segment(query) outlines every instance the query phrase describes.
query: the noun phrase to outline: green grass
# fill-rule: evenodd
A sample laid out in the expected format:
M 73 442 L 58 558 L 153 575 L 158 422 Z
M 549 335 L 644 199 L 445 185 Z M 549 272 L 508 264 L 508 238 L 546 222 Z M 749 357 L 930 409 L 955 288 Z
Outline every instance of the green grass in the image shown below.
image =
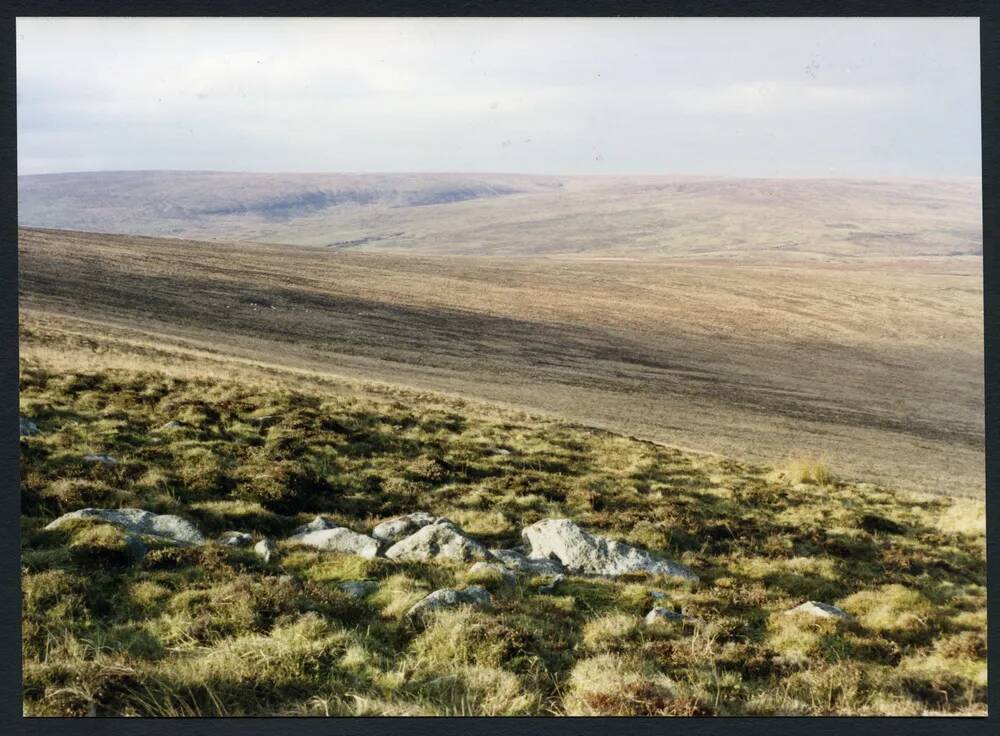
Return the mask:
M 981 504 L 940 497 L 918 497 L 835 481 L 827 471 L 797 485 L 769 471 L 548 421 L 413 400 L 382 400 L 131 370 L 80 372 L 25 359 L 21 373 L 21 410 L 41 431 L 21 440 L 24 700 L 28 715 L 192 715 L 569 714 L 618 715 L 982 713 L 986 706 L 985 536 Z M 538 579 L 509 584 L 497 576 L 471 576 L 464 565 L 366 560 L 281 545 L 281 556 L 266 566 L 249 551 L 212 544 L 190 549 L 155 548 L 137 563 L 117 530 L 90 522 L 44 531 L 53 517 L 84 506 L 133 506 L 186 517 L 212 538 L 230 529 L 279 538 L 320 512 L 364 533 L 384 518 L 418 509 L 446 516 L 489 545 L 515 545 L 521 528 L 542 518 L 570 516 L 590 530 L 648 548 L 688 565 L 702 577 L 697 584 L 629 576 L 615 581 L 570 577 L 551 595 L 537 595 Z M 416 628 L 404 619 L 407 608 L 435 588 L 482 584 L 495 594 L 491 609 L 446 611 Z M 853 615 L 849 622 L 783 616 L 783 612 L 809 598 L 837 604 Z M 362 601 L 351 599 L 337 587 L 341 581 L 375 579 L 379 588 Z M 655 603 L 692 618 L 646 626 L 641 618 Z M 119 461 L 114 467 L 81 462 L 87 452 L 109 453 Z

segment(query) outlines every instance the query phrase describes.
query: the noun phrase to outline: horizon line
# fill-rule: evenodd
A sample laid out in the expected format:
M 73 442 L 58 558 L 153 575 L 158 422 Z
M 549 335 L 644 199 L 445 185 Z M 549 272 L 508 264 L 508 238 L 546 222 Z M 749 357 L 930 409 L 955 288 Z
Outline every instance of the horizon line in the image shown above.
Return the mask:
M 464 171 L 432 170 L 369 170 L 361 171 L 339 170 L 312 171 L 268 170 L 142 168 L 144 169 L 89 169 L 17 174 L 18 179 L 32 177 L 102 174 L 222 174 L 312 176 L 339 175 L 364 176 L 464 175 L 469 176 L 503 176 L 585 178 L 620 177 L 658 177 L 751 180 L 935 180 L 982 179 L 982 173 L 970 174 L 846 175 L 751 175 L 680 172 L 584 172 L 568 173 L 554 172 L 546 173 L 515 171 L 492 171 L 486 170 Z

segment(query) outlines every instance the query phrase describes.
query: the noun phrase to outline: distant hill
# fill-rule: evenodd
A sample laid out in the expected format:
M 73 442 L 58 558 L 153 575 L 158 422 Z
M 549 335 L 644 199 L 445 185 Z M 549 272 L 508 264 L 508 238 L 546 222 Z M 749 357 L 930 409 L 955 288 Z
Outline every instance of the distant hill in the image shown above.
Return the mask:
M 505 174 L 285 174 L 144 171 L 19 176 L 19 222 L 23 226 L 210 240 L 238 240 L 426 254 L 617 257 L 671 256 L 836 258 L 969 255 L 982 253 L 981 180 L 941 180 L 741 179 L 667 176 L 540 176 Z

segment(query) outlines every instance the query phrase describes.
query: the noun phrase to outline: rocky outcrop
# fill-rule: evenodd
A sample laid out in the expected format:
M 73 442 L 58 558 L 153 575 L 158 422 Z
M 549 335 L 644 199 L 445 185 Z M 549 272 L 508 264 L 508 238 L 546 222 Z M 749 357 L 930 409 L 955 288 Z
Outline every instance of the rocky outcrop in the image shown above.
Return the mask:
M 201 544 L 206 541 L 203 535 L 189 522 L 177 516 L 171 515 L 157 515 L 147 511 L 133 508 L 113 509 L 104 509 L 87 508 L 65 514 L 47 525 L 45 529 L 57 529 L 72 519 L 91 519 L 112 524 L 131 534 L 155 537 L 178 545 L 192 545 Z
M 572 573 L 613 577 L 628 573 L 643 573 L 681 578 L 687 580 L 698 580 L 697 575 L 684 566 L 623 543 L 590 534 L 568 519 L 551 519 L 538 522 L 524 529 L 522 533 L 529 557 L 539 559 L 557 559 Z
M 480 607 L 491 604 L 492 598 L 488 591 L 479 586 L 471 586 L 463 590 L 459 590 L 447 588 L 438 590 L 430 594 L 410 608 L 406 615 L 412 620 L 418 620 L 435 611 L 465 605 Z
M 835 618 L 843 620 L 850 620 L 850 615 L 843 610 L 833 605 L 815 601 L 808 601 L 800 605 L 785 612 L 786 615 L 806 615 L 821 618 Z
M 392 544 L 414 533 L 425 526 L 432 524 L 439 519 L 433 515 L 426 512 L 420 511 L 391 519 L 381 523 L 374 528 L 372 532 L 373 537 L 387 544 Z
M 453 524 L 445 520 L 440 520 L 423 527 L 413 534 L 395 543 L 385 552 L 385 556 L 391 559 L 414 561 L 423 561 L 435 559 L 453 559 L 467 562 L 475 560 L 486 560 L 491 558 L 491 554 L 484 545 L 466 536 Z
M 334 527 L 299 533 L 290 537 L 289 541 L 315 548 L 322 551 L 330 551 L 355 555 L 366 558 L 372 558 L 378 556 L 380 548 L 379 542 L 373 538 L 353 531 L 344 527 Z

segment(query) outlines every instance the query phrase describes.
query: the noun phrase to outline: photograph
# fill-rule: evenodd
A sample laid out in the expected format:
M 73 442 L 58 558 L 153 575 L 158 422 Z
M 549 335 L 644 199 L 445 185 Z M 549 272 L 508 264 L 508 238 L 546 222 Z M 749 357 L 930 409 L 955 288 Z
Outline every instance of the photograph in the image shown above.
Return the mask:
M 19 507 L 9 538 L 20 550 L 18 633 L 11 631 L 12 690 L 24 718 L 429 717 L 955 717 L 972 726 L 988 717 L 983 147 L 979 17 L 36 17 L 16 18 L 16 259 L 17 381 Z

